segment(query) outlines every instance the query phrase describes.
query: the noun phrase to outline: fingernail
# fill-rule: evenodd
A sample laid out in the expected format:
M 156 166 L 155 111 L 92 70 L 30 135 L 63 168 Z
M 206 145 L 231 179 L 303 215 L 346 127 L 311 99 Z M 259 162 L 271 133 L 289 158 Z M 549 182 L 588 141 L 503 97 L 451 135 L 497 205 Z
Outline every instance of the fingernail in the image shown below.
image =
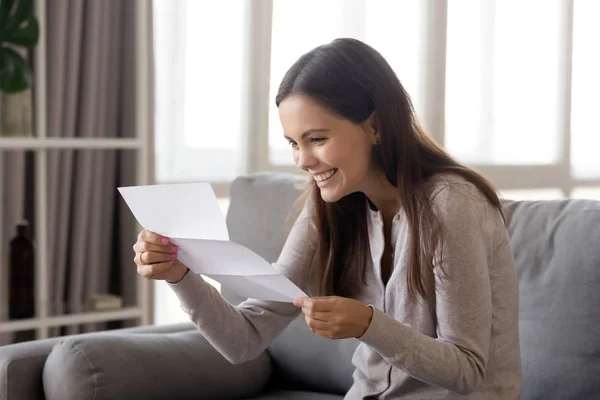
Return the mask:
M 173 245 L 172 248 L 172 252 L 175 253 L 178 251 L 178 247 L 177 245 Z
M 299 306 L 300 302 L 298 300 L 294 300 L 293 303 L 295 306 Z
M 162 244 L 165 245 L 169 243 L 169 239 L 167 238 L 162 238 Z
M 174 260 L 172 260 L 167 263 L 170 265 L 172 265 L 174 262 Z

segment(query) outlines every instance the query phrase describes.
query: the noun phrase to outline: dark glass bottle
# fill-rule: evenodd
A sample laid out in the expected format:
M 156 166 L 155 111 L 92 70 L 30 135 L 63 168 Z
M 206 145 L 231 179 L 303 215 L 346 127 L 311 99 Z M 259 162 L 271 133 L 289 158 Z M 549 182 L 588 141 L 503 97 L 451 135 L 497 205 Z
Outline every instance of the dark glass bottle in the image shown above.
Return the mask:
M 33 318 L 35 315 L 35 279 L 34 244 L 28 233 L 28 221 L 22 221 L 17 226 L 16 235 L 11 241 L 9 247 L 9 319 L 18 319 Z

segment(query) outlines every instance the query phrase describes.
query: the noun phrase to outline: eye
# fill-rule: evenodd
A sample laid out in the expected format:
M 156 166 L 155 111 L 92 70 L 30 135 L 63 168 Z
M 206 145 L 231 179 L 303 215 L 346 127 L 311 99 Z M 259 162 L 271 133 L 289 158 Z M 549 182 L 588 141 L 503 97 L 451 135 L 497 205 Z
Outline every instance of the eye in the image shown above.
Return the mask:
M 288 140 L 288 143 L 291 147 L 295 149 L 296 147 L 297 149 L 297 143 L 291 140 Z
M 317 138 L 315 137 L 310 139 L 311 143 L 318 144 L 323 142 L 327 139 L 325 138 Z

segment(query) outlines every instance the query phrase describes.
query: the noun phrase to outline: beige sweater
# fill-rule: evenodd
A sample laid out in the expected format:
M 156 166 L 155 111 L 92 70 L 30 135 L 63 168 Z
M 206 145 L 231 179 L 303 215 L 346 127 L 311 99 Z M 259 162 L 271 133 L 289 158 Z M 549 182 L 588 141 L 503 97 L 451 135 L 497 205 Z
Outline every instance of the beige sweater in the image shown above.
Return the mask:
M 353 358 L 355 368 L 353 384 L 345 399 L 361 399 L 371 396 L 382 399 L 519 399 L 521 390 L 521 371 L 518 328 L 518 285 L 515 267 L 507 231 L 500 215 L 470 183 L 452 175 L 439 175 L 430 184 L 434 207 L 443 225 L 444 243 L 441 249 L 442 277 L 439 264 L 434 267 L 436 286 L 435 310 L 407 298 L 406 281 L 408 233 L 406 219 L 401 211 L 394 217 L 392 227 L 392 241 L 395 245 L 394 267 L 388 283 L 384 288 L 380 272 L 380 262 L 384 248 L 383 225 L 381 214 L 367 207 L 371 256 L 366 276 L 367 284 L 356 299 L 374 308 L 372 322 L 363 336 Z M 235 308 L 226 302 L 217 291 L 198 275 L 189 272 L 181 282 L 170 285 L 180 300 L 182 307 L 213 346 L 229 360 L 235 363 L 256 358 L 301 310 L 290 304 L 249 299 Z M 275 267 L 308 293 L 306 272 L 315 249 L 315 234 L 305 209 L 292 229 Z

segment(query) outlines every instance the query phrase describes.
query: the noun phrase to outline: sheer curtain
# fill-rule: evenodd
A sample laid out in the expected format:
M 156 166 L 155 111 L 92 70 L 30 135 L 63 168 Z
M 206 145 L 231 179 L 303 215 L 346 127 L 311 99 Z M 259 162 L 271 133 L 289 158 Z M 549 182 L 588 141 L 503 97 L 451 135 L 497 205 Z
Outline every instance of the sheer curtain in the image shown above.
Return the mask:
M 51 303 L 49 307 L 51 316 L 83 312 L 87 295 L 98 293 L 110 293 L 122 295 L 124 306 L 131 306 L 136 302 L 135 271 L 131 263 L 131 244 L 135 239 L 135 220 L 119 201 L 116 191 L 106 189 L 133 183 L 135 176 L 135 156 L 127 152 L 112 150 L 53 150 L 48 152 L 48 256 Z M 48 48 L 47 71 L 48 136 L 52 138 L 96 138 L 133 137 L 135 133 L 135 89 L 134 82 L 135 66 L 134 51 L 135 3 L 124 0 L 107 0 L 102 2 L 73 0 L 45 0 L 47 4 L 46 39 Z M 67 326 L 66 333 L 71 334 L 98 329 L 102 325 Z

